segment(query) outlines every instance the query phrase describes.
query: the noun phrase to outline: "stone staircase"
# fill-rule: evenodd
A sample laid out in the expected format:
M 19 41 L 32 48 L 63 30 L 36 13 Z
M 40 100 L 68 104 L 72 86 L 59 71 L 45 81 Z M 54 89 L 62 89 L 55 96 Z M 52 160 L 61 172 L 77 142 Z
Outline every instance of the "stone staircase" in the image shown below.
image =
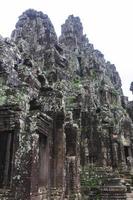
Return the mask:
M 133 200 L 133 192 L 131 193 L 127 193 L 126 195 L 127 199 L 125 200 Z
M 14 198 L 10 190 L 4 189 L 0 189 L 0 200 L 14 200 Z
M 125 200 L 127 199 L 126 192 L 126 186 L 125 186 L 121 183 L 121 179 L 118 172 L 116 171 L 112 171 L 112 169 L 108 168 L 99 167 L 95 167 L 92 170 L 88 168 L 88 171 L 87 168 L 83 169 L 83 173 L 81 177 L 81 189 L 85 195 L 85 199 L 93 200 L 97 199 L 104 200 Z M 92 182 L 90 181 L 91 179 L 92 181 Z M 84 173 L 84 177 L 83 175 Z
M 126 186 L 122 185 L 121 181 L 121 177 L 120 179 L 119 177 L 115 172 L 114 175 L 112 174 L 106 178 L 105 176 L 105 178 L 102 186 L 100 186 L 100 194 L 101 200 L 126 200 Z

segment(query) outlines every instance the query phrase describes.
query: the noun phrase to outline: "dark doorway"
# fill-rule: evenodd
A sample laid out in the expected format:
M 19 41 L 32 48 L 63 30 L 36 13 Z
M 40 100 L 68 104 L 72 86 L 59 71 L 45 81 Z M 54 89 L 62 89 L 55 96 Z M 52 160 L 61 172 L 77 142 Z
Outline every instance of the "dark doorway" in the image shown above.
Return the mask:
M 13 147 L 14 141 L 13 143 L 14 138 L 14 134 L 12 133 L 7 133 L 5 132 L 3 133 L 4 132 L 0 133 L 0 188 L 3 188 L 10 187 L 11 181 L 12 169 L 13 151 Z
M 128 163 L 129 151 L 129 147 L 128 146 L 124 146 L 124 150 L 126 162 L 127 165 Z
M 41 186 L 45 186 L 45 188 L 48 184 L 49 170 L 48 171 L 49 165 L 49 153 L 48 144 L 48 140 L 47 136 L 43 135 L 44 134 L 39 134 L 39 162 L 40 160 L 39 167 L 39 185 Z

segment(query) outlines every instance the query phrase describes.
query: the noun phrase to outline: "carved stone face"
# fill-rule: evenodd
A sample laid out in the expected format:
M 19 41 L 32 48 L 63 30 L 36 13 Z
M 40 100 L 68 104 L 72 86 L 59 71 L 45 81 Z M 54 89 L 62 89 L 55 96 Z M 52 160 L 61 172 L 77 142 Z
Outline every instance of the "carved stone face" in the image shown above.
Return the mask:
M 48 81 L 50 85 L 57 81 L 57 74 L 54 72 L 50 72 L 47 77 Z
M 30 9 L 26 11 L 20 16 L 18 23 L 16 24 L 16 28 L 12 33 L 12 38 L 15 42 L 17 45 L 21 53 L 24 54 L 24 53 L 29 54 L 33 57 L 37 64 L 37 66 L 41 66 L 39 67 L 44 70 L 49 67 L 53 65 L 51 63 L 53 57 L 51 56 L 47 59 L 47 55 L 49 51 L 52 55 L 52 49 L 57 41 L 57 37 L 52 24 L 48 16 L 40 12 L 35 11 L 35 10 Z M 47 52 L 45 51 L 48 50 Z

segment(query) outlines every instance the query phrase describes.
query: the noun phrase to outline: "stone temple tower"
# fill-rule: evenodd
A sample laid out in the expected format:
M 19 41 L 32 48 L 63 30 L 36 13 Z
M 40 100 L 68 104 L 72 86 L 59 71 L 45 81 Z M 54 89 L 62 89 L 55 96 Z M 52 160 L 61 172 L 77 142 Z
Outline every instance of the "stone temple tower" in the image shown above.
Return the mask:
M 125 200 L 126 198 L 125 194 L 126 190 L 120 183 L 121 178 L 128 176 L 131 181 L 133 150 L 132 141 L 133 139 L 133 106 L 123 94 L 121 86 L 121 80 L 115 66 L 105 60 L 103 55 L 99 50 L 95 50 L 92 44 L 90 44 L 88 38 L 83 33 L 83 27 L 79 17 L 69 16 L 62 26 L 61 36 L 57 38 L 54 28 L 48 16 L 35 10 L 29 9 L 21 15 L 12 34 L 10 39 L 6 38 L 0 37 L 0 200 L 78 200 L 90 198 L 95 200 L 98 194 L 100 198 L 110 200 L 111 198 Z

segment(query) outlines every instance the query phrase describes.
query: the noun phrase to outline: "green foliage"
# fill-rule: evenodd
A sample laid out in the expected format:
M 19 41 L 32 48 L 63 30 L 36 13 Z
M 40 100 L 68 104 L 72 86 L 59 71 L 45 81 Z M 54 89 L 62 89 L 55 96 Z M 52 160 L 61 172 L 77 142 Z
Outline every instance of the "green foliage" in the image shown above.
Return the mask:
M 84 196 L 86 200 L 86 194 L 88 194 L 91 200 L 93 199 L 94 200 L 100 200 L 101 198 L 100 192 L 99 190 L 99 186 L 101 186 L 103 181 L 103 177 L 100 175 L 98 175 L 97 170 L 95 166 L 87 166 L 82 169 L 80 178 L 81 182 L 81 187 L 83 192 L 82 194 L 84 199 Z
M 97 74 L 95 70 L 93 70 L 91 76 L 92 80 L 95 80 L 97 78 Z
M 2 105 L 6 103 L 6 99 L 7 99 L 5 92 L 5 88 L 4 87 L 0 89 L 0 105 Z
M 81 81 L 79 77 L 75 77 L 77 78 L 74 78 L 72 82 L 72 86 L 74 90 L 79 90 L 81 86 Z
M 116 90 L 114 89 L 111 90 L 112 95 L 117 96 L 118 94 Z
M 81 130 L 82 133 L 86 133 L 87 132 L 89 128 L 85 126 L 83 126 Z
M 68 98 L 67 96 L 66 103 L 68 105 L 73 105 L 76 101 L 76 100 L 75 96 L 69 96 Z
M 88 167 L 84 167 L 81 172 L 81 186 L 86 187 L 93 188 L 101 185 L 102 183 L 102 177 L 97 174 L 96 171 L 95 167 L 91 166 L 86 166 Z
M 0 96 L 0 105 L 1 105 L 5 104 L 6 100 L 6 96 Z

